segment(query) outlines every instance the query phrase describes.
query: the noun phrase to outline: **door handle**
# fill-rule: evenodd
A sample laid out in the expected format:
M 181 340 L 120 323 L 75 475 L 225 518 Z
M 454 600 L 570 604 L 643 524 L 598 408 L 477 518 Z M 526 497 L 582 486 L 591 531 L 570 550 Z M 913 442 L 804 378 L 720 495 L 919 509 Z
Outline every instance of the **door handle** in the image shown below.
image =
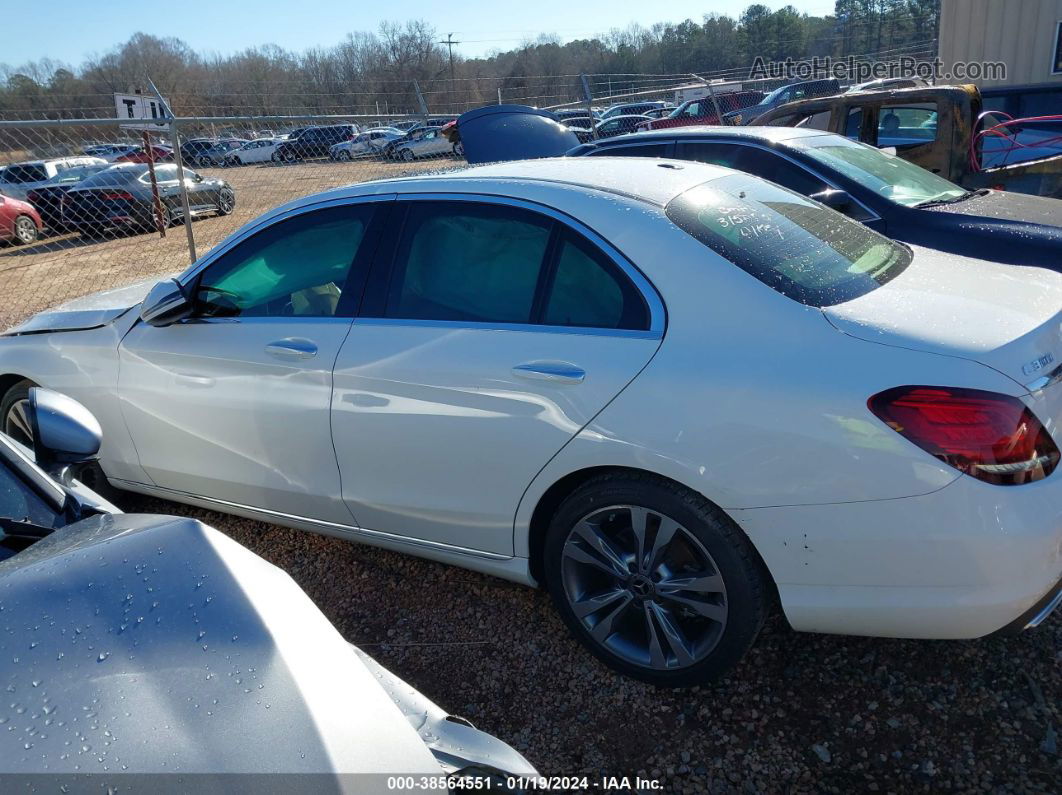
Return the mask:
M 540 380 L 561 383 L 575 384 L 583 382 L 586 376 L 585 370 L 571 363 L 560 361 L 534 361 L 520 364 L 513 367 L 511 372 L 514 376 L 529 380 Z
M 265 347 L 266 353 L 276 358 L 283 359 L 306 359 L 316 357 L 319 348 L 310 340 L 303 338 L 286 338 L 269 343 Z

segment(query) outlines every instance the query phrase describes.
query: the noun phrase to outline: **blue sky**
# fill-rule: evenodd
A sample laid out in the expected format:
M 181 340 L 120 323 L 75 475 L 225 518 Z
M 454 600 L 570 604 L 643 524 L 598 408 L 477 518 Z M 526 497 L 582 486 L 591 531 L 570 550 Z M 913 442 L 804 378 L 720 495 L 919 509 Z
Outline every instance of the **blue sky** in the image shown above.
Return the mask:
M 351 30 L 373 31 L 384 20 L 425 19 L 439 30 L 441 39 L 451 30 L 462 43 L 457 51 L 470 57 L 498 49 L 509 49 L 541 33 L 556 34 L 564 41 L 588 37 L 635 22 L 643 25 L 700 18 L 709 11 L 737 16 L 750 0 L 667 0 L 626 4 L 615 0 L 474 0 L 399 0 L 375 2 L 344 0 L 184 0 L 177 1 L 106 0 L 101 4 L 86 3 L 82 0 L 50 0 L 44 4 L 23 6 L 21 17 L 42 35 L 5 35 L 0 60 L 13 66 L 45 57 L 77 66 L 88 55 L 105 52 L 137 31 L 179 37 L 201 53 L 229 54 L 255 45 L 273 43 L 292 51 L 337 44 Z M 791 0 L 800 11 L 820 15 L 833 12 L 834 0 Z M 773 9 L 787 4 L 776 0 L 760 0 Z

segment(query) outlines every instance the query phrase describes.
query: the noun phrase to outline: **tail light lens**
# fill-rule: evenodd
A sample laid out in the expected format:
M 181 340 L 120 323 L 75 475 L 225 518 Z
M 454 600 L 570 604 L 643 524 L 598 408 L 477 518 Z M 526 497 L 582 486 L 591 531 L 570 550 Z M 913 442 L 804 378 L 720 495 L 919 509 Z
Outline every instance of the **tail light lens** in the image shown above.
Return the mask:
M 129 192 L 119 191 L 113 192 L 106 192 L 101 195 L 100 198 L 105 201 L 120 200 L 133 200 L 134 197 Z
M 868 407 L 877 417 L 917 446 L 957 469 L 982 481 L 1002 485 L 1015 485 L 1039 480 L 1050 475 L 1059 462 L 1060 454 L 1058 447 L 1036 416 L 1018 398 L 980 390 L 923 386 L 904 386 L 882 392 L 868 399 Z

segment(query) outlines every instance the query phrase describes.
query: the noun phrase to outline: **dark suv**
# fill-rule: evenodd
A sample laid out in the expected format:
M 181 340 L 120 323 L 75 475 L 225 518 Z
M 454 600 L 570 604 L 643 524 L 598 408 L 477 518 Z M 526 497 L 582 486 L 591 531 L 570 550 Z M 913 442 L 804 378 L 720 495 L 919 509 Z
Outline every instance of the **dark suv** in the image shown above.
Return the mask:
M 281 144 L 272 155 L 274 161 L 291 162 L 307 158 L 328 157 L 330 147 L 343 141 L 351 140 L 357 135 L 358 129 L 353 123 L 336 125 L 306 128 L 294 138 L 290 138 Z

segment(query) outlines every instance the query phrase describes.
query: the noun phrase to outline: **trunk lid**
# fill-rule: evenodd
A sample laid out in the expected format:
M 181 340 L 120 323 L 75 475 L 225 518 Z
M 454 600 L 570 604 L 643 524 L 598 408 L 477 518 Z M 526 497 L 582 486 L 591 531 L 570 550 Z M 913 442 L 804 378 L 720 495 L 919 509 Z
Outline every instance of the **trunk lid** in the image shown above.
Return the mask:
M 989 366 L 1032 390 L 1062 364 L 1062 274 L 1044 269 L 993 263 L 912 246 L 914 258 L 905 271 L 881 287 L 857 299 L 823 309 L 827 320 L 845 334 L 872 342 L 972 360 Z

